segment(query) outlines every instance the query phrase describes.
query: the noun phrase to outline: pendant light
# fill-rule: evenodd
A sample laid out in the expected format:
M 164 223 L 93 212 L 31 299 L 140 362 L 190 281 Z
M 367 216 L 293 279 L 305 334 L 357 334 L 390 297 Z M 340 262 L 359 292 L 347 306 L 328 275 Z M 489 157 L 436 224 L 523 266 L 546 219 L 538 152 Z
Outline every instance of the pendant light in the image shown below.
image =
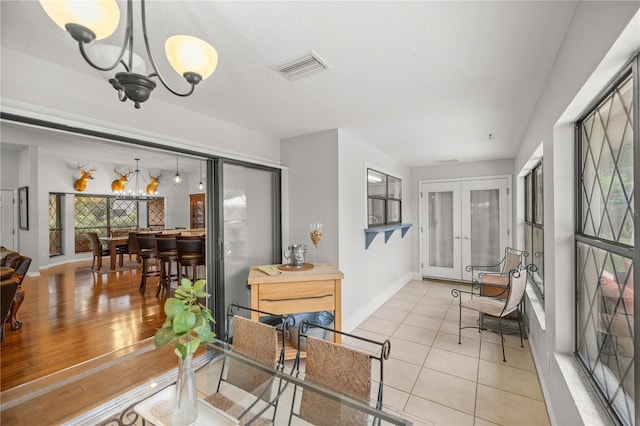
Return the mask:
M 183 181 L 182 177 L 180 176 L 178 164 L 178 156 L 176 156 L 176 173 L 173 178 L 173 181 L 174 185 L 181 185 Z
M 200 181 L 198 185 L 198 189 L 201 191 L 203 191 L 204 190 L 204 186 L 202 174 L 202 163 L 200 160 Z

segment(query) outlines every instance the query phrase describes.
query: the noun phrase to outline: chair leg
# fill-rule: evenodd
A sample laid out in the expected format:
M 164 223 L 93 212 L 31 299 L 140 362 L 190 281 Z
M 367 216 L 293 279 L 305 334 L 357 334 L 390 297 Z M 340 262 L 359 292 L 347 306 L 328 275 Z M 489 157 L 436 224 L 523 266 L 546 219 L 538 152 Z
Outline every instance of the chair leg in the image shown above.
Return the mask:
M 160 262 L 160 277 L 156 294 L 156 297 L 158 297 L 161 291 L 161 290 L 165 285 L 165 273 L 166 263 L 165 261 L 161 259 Z
M 506 362 L 506 359 L 504 345 L 504 341 L 502 325 L 502 317 L 499 318 L 499 323 L 500 335 L 502 347 L 503 358 L 503 362 Z
M 145 293 L 146 288 L 147 274 L 148 260 L 144 257 L 142 261 L 142 265 L 141 270 L 142 268 L 141 281 L 139 290 L 142 295 L 146 294 Z
M 520 333 L 521 347 L 525 347 L 523 345 L 523 335 L 522 331 L 521 320 L 523 321 L 523 319 L 521 316 L 521 311 L 519 307 L 517 310 L 518 321 L 519 331 Z
M 459 313 L 459 342 L 457 343 L 461 344 L 461 309 L 461 301 L 462 295 L 460 295 Z

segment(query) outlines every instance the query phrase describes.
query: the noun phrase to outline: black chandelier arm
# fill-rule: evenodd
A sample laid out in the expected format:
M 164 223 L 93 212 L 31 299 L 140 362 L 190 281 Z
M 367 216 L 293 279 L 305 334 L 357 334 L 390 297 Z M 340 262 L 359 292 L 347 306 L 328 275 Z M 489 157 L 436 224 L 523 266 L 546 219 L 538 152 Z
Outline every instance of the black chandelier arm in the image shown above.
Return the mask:
M 131 71 L 132 64 L 133 36 L 132 0 L 127 0 L 127 21 L 124 40 L 119 54 L 113 63 L 113 64 L 107 67 L 103 67 L 96 64 L 89 58 L 85 50 L 85 44 L 90 43 L 78 40 L 80 53 L 87 63 L 94 68 L 101 71 L 110 71 L 116 68 L 120 63 L 124 66 L 127 72 Z M 127 65 L 123 59 L 128 44 L 129 48 L 129 64 Z
M 158 79 L 166 89 L 172 93 L 177 96 L 186 97 L 190 95 L 194 92 L 195 86 L 200 80 L 201 78 L 197 79 L 196 82 L 190 82 L 191 87 L 189 91 L 184 93 L 178 92 L 169 86 L 158 69 L 156 65 L 151 52 L 150 45 L 148 39 L 146 23 L 146 4 L 145 0 L 141 0 L 141 16 L 142 24 L 143 36 L 148 57 L 154 72 L 148 75 L 148 77 L 157 77 Z M 190 73 L 194 74 L 199 77 L 196 73 Z M 185 73 L 185 79 L 187 74 Z

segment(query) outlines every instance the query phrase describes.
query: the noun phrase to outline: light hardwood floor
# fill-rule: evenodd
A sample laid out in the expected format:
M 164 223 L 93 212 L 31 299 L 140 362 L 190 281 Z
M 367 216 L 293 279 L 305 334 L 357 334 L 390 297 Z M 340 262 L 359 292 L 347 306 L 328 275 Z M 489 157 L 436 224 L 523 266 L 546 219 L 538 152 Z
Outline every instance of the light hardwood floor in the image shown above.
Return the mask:
M 17 316 L 24 324 L 21 330 L 11 330 L 8 323 L 0 354 L 0 387 L 2 391 L 82 362 L 127 346 L 154 335 L 156 329 L 162 326 L 165 317 L 163 311 L 164 295 L 156 296 L 157 278 L 150 279 L 145 296 L 139 294 L 140 269 L 136 268 L 110 273 L 94 272 L 90 270 L 91 262 L 79 262 L 42 270 L 39 277 L 26 277 L 22 284 L 27 294 Z M 135 261 L 124 265 L 136 266 Z

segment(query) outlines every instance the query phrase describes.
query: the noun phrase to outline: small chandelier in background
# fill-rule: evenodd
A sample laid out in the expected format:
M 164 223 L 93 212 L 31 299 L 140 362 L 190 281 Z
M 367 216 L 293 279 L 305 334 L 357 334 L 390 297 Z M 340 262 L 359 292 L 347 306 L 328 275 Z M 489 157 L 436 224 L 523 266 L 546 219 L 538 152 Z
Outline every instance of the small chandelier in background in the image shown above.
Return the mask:
M 148 183 L 139 170 L 139 158 L 135 158 L 136 163 L 136 167 L 135 171 L 122 174 L 115 170 L 119 178 L 112 183 L 112 189 L 115 194 L 115 198 L 119 200 L 150 201 L 158 200 L 157 184 L 158 186 L 160 175 L 154 178 L 150 173 L 151 183 Z M 132 173 L 133 177 L 129 178 Z
M 93 62 L 86 53 L 85 46 L 95 40 L 99 40 L 109 37 L 117 29 L 120 19 L 120 10 L 116 0 L 96 0 L 88 1 L 66 0 L 38 0 L 49 17 L 60 27 L 69 32 L 73 39 L 77 41 L 81 55 L 90 66 L 101 71 L 111 71 L 121 64 L 126 71 L 119 72 L 109 81 L 118 92 L 119 99 L 124 102 L 128 99 L 132 100 L 136 109 L 140 109 L 140 103 L 148 99 L 156 84 L 151 78 L 157 78 L 167 90 L 175 95 L 185 97 L 192 94 L 196 85 L 202 80 L 207 78 L 214 72 L 218 62 L 217 52 L 210 44 L 196 37 L 184 35 L 175 35 L 165 40 L 165 51 L 168 61 L 177 73 L 183 76 L 191 86 L 189 91 L 181 93 L 170 87 L 158 69 L 152 55 L 147 34 L 145 0 L 141 0 L 141 24 L 145 47 L 153 72 L 147 76 L 133 72 L 134 49 L 133 40 L 134 33 L 132 0 L 127 0 L 126 26 L 123 45 L 119 48 L 119 53 L 113 60 L 110 65 L 102 66 Z
M 204 186 L 202 174 L 202 161 L 200 161 L 200 181 L 198 185 L 198 189 L 201 191 L 204 190 Z
M 178 164 L 178 156 L 176 156 L 176 173 L 173 178 L 173 181 L 174 185 L 181 185 L 183 181 L 182 177 L 180 176 Z

